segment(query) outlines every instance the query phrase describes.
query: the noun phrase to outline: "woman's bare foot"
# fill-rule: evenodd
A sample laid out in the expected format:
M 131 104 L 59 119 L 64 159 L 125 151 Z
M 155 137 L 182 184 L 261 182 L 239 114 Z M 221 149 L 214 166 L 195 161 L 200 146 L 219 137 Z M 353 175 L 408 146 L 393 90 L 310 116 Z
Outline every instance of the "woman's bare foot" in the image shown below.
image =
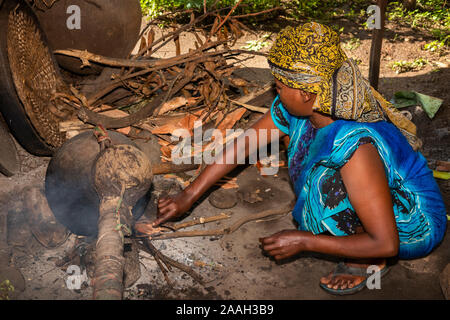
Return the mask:
M 351 274 L 341 274 L 335 275 L 334 269 L 329 275 L 321 278 L 320 283 L 327 286 L 328 288 L 336 290 L 341 290 L 350 289 L 355 287 L 362 283 L 368 276 L 363 276 Z M 373 265 L 377 265 L 380 269 L 380 270 L 384 268 L 386 264 L 386 259 L 373 259 L 371 260 L 357 260 L 359 261 L 346 262 L 345 265 L 349 267 L 358 268 L 363 269 L 361 270 L 366 271 L 369 266 Z

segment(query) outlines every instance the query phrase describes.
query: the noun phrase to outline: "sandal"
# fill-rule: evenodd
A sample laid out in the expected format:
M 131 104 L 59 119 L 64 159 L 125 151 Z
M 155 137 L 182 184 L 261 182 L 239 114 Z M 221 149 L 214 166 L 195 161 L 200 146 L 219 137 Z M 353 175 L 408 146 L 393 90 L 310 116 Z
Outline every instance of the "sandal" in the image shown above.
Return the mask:
M 347 265 L 343 262 L 339 262 L 333 272 L 332 277 L 343 275 L 351 275 L 365 278 L 361 283 L 356 286 L 352 288 L 342 289 L 337 289 L 329 288 L 326 284 L 320 283 L 320 287 L 329 293 L 335 295 L 347 295 L 354 294 L 362 290 L 366 287 L 367 279 L 370 275 L 367 273 L 367 269 L 365 268 L 351 267 Z M 385 264 L 380 271 L 380 277 L 382 277 L 391 269 Z

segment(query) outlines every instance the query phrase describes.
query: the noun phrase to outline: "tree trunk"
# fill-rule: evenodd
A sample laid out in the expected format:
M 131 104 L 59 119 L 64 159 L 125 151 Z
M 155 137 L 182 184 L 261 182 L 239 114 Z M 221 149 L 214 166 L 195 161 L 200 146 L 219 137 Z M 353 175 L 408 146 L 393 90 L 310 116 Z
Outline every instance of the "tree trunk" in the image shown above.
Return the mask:
M 96 255 L 93 299 L 98 300 L 122 300 L 124 284 L 124 258 L 123 254 L 124 236 L 130 236 L 133 220 L 131 209 L 135 204 L 149 189 L 153 178 L 151 164 L 143 152 L 131 145 L 112 145 L 100 153 L 94 165 L 93 172 L 95 188 L 100 198 L 100 202 L 98 226 L 98 238 L 96 246 Z
M 122 299 L 123 287 L 123 271 L 124 265 L 123 248 L 124 242 L 119 225 L 117 212 L 117 208 L 120 201 L 120 197 L 110 197 L 101 201 L 99 212 L 100 213 L 98 226 L 99 230 L 99 235 L 96 246 L 96 252 L 97 254 L 95 262 L 94 294 L 93 295 L 94 300 L 118 300 Z

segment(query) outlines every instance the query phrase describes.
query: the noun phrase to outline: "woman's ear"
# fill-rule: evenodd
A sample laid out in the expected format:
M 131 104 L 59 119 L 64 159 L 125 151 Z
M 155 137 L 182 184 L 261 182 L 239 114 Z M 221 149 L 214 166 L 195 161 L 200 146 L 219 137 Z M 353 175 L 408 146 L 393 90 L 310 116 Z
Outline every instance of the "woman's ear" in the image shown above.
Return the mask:
M 311 93 L 301 90 L 300 89 L 300 94 L 302 97 L 304 103 L 308 102 L 313 98 Z

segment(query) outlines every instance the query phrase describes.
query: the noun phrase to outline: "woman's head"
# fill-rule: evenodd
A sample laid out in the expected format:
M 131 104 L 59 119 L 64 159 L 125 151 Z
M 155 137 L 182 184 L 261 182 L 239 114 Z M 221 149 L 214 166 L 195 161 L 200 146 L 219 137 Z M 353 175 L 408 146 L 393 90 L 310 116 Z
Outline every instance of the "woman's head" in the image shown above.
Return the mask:
M 338 34 L 328 27 L 315 22 L 311 22 L 294 28 L 290 27 L 286 28 L 279 33 L 276 40 L 269 53 L 268 61 L 277 83 L 277 87 L 282 103 L 291 114 L 301 116 L 306 116 L 322 114 L 329 115 L 335 119 L 355 120 L 361 122 L 375 122 L 389 119 L 402 131 L 415 150 L 422 144 L 416 136 L 416 127 L 378 93 L 362 75 L 355 61 L 347 58 L 341 48 Z
M 311 116 L 313 112 L 313 105 L 316 99 L 316 94 L 304 91 L 300 89 L 293 88 L 288 86 L 279 80 L 275 78 L 275 83 L 277 92 L 283 105 L 290 114 L 297 116 Z
M 308 96 L 317 95 L 311 106 L 315 111 L 319 111 L 327 114 L 331 114 L 331 98 L 330 81 L 335 71 L 341 67 L 343 63 L 347 58 L 341 48 L 338 34 L 328 27 L 314 22 L 311 22 L 294 28 L 290 27 L 286 28 L 279 33 L 276 40 L 269 53 L 268 61 L 275 79 L 289 88 L 300 89 L 299 94 L 304 93 Z

